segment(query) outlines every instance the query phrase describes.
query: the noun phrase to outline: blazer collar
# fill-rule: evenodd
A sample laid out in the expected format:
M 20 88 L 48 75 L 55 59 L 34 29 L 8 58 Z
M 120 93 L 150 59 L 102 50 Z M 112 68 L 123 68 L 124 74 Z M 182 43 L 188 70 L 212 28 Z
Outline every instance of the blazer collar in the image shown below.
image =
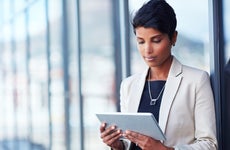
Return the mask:
M 171 106 L 175 97 L 176 94 L 179 88 L 180 83 L 182 78 L 183 77 L 179 75 L 182 73 L 182 65 L 174 56 L 173 60 L 166 83 L 165 89 L 163 95 L 160 109 L 159 116 L 159 124 L 163 132 L 165 133 L 168 117 L 168 116 L 170 112 Z

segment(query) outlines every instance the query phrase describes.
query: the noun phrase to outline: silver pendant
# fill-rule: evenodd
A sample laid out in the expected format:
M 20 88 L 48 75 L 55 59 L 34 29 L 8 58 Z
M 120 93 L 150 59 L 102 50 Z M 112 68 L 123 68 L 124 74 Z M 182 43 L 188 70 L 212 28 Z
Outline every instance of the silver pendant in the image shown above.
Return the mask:
M 155 105 L 157 100 L 158 99 L 151 99 L 150 104 L 151 105 Z

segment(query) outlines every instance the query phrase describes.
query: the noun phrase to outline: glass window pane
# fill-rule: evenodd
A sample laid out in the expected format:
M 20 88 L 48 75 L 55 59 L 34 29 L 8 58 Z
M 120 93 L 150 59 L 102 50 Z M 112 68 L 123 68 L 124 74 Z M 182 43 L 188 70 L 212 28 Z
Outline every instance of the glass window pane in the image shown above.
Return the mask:
M 4 116 L 3 120 L 4 124 L 3 123 L 4 134 L 3 134 L 5 139 L 13 139 L 15 135 L 15 121 L 14 104 L 13 93 L 14 85 L 13 78 L 14 80 L 13 74 L 12 61 L 13 57 L 12 52 L 11 38 L 12 33 L 11 24 L 5 24 L 7 25 L 3 26 L 3 38 L 2 38 L 4 42 L 1 56 L 1 68 L 3 71 L 1 78 L 2 78 L 2 90 L 3 88 L 2 95 L 2 99 L 4 100 L 2 105 L 3 107 L 3 114 L 0 116 Z
M 48 112 L 47 89 L 47 67 L 46 44 L 46 32 L 45 11 L 44 7 L 45 5 L 44 0 L 40 0 L 33 4 L 29 9 L 29 25 L 30 47 L 29 46 L 30 53 L 29 65 L 30 85 L 30 103 L 32 127 L 32 140 L 37 143 L 41 144 L 48 147 L 49 141 L 49 123 Z
M 178 35 L 178 40 L 175 47 L 174 46 L 173 52 L 178 58 L 181 62 L 185 64 L 203 69 L 209 72 L 209 22 L 208 7 L 209 5 L 208 0 L 204 0 L 202 1 L 196 0 L 190 1 L 187 3 L 177 0 L 169 0 L 169 2 L 175 10 L 177 17 L 178 27 L 177 25 Z
M 15 13 L 19 13 L 21 11 L 25 8 L 26 0 L 14 0 L 14 4 L 13 2 L 14 7 L 14 11 Z
M 70 108 L 69 107 L 70 113 L 70 134 L 71 141 L 70 139 L 70 145 L 71 149 L 75 150 L 76 149 L 80 149 L 81 145 L 80 141 L 81 135 L 80 136 L 81 131 L 80 126 L 80 108 L 79 91 L 79 86 L 80 86 L 78 82 L 79 78 L 78 73 L 79 75 L 78 68 L 78 61 L 79 61 L 77 57 L 78 55 L 77 53 L 79 50 L 77 43 L 77 34 L 78 36 L 77 29 L 77 18 L 76 13 L 77 15 L 76 4 L 76 0 L 69 0 L 67 3 L 68 9 L 67 7 L 68 25 L 68 35 L 69 55 L 69 59 L 68 64 L 69 62 L 69 67 L 70 89 L 70 100 L 69 104 Z
M 51 123 L 52 133 L 51 138 L 52 142 L 52 148 L 53 150 L 58 149 L 65 149 L 65 118 L 64 91 L 63 71 L 62 38 L 62 1 L 60 0 L 49 0 L 48 3 L 49 8 L 48 10 L 50 26 L 50 47 L 49 45 L 50 53 L 50 75 L 51 81 L 50 86 L 51 114 Z
M 137 48 L 136 38 L 134 34 L 132 26 L 130 28 L 131 31 L 129 32 L 131 33 L 130 36 L 131 41 L 130 42 L 131 46 L 130 44 L 131 51 L 130 49 L 131 53 L 131 74 L 142 71 L 144 67 L 145 68 L 146 68 L 146 64 L 145 63 L 140 55 L 140 54 Z M 130 16 L 130 23 L 132 20 L 132 18 L 137 10 L 147 1 L 145 0 L 129 0 L 129 11 L 131 15 L 130 14 L 131 18 Z
M 29 112 L 28 91 L 28 80 L 26 66 L 27 61 L 26 54 L 26 33 L 25 14 L 19 14 L 15 20 L 14 28 L 15 34 L 14 33 L 15 43 L 14 57 L 15 57 L 14 61 L 16 69 L 15 72 L 16 76 L 15 81 L 15 86 L 16 90 L 15 93 L 15 97 L 17 102 L 16 106 L 17 114 L 17 126 L 20 131 L 17 136 L 21 139 L 25 139 L 28 137 L 29 133 Z M 16 29 L 20 28 L 20 30 Z
M 5 117 L 4 119 L 3 115 L 5 112 L 4 110 L 5 106 L 4 101 L 5 103 L 4 98 L 4 85 L 2 84 L 0 84 L 0 103 L 3 105 L 0 105 L 0 122 L 3 122 L 0 125 L 0 140 L 3 140 L 5 135 L 4 131 L 6 130 L 4 128 L 5 124 Z M 3 26 L 1 26 L 0 31 L 0 49 L 2 50 L 2 54 L 4 50 L 4 37 L 3 32 L 4 34 Z M 3 83 L 4 79 L 4 72 L 2 71 L 4 67 L 3 64 L 3 62 L 1 59 L 0 63 L 0 71 L 1 69 L 0 76 L 0 82 Z M 2 60 L 2 56 L 0 56 L 0 60 L 1 58 Z
M 223 15 L 224 13 L 224 28 L 225 44 L 225 62 L 229 61 L 230 59 L 230 33 L 229 35 L 230 31 L 230 9 L 229 11 L 230 1 L 228 0 L 224 0 L 223 5 L 224 7 L 223 11 L 224 9 Z
M 10 11 L 12 10 L 11 7 L 12 6 L 11 3 L 12 5 L 11 1 L 7 0 L 4 0 L 0 3 L 2 4 L 1 7 L 2 8 L 4 13 L 2 14 L 3 16 L 3 20 L 2 18 L 3 22 L 5 21 L 9 21 L 10 17 L 12 12 Z
M 99 134 L 99 122 L 94 114 L 97 112 L 112 111 L 116 111 L 116 107 L 114 97 L 114 78 L 115 74 L 114 67 L 114 53 L 113 42 L 112 15 L 111 0 L 85 0 L 81 1 L 82 35 L 82 79 L 83 96 L 84 106 L 84 118 L 85 142 L 85 149 L 103 149 L 107 146 L 101 142 Z

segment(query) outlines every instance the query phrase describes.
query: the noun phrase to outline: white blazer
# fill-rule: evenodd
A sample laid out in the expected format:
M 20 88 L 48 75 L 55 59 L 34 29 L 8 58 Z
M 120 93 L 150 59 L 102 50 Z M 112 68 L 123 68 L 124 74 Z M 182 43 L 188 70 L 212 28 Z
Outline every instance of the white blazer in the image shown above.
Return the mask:
M 214 100 L 212 90 L 210 84 L 210 79 L 208 73 L 200 70 L 183 65 L 174 57 L 173 60 L 166 83 L 165 89 L 163 95 L 159 115 L 159 125 L 164 133 L 166 137 L 166 141 L 163 142 L 167 146 L 173 147 L 178 150 L 217 150 L 216 127 Z M 136 74 L 129 77 L 123 80 L 121 84 L 120 93 L 120 100 L 121 112 L 137 112 L 142 94 L 148 71 L 148 68 L 141 74 Z M 125 145 L 128 147 L 129 143 L 125 142 Z

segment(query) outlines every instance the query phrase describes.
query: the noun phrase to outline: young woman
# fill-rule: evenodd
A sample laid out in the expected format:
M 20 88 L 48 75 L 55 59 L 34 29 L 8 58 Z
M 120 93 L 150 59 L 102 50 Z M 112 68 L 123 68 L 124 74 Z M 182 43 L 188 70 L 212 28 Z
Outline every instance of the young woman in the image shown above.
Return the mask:
M 120 131 L 114 126 L 106 127 L 106 122 L 100 126 L 101 137 L 106 144 L 115 150 L 122 150 L 126 149 L 137 150 L 168 150 L 172 149 L 185 150 L 217 150 L 215 114 L 213 95 L 208 73 L 200 70 L 183 65 L 172 55 L 171 48 L 175 45 L 177 38 L 176 23 L 177 25 L 176 16 L 172 7 L 165 0 L 151 0 L 139 9 L 133 19 L 133 28 L 136 36 L 138 49 L 142 57 L 148 66 L 148 69 L 141 74 L 135 74 L 123 80 L 121 84 L 120 94 L 121 104 L 121 112 L 149 112 L 153 113 L 166 137 L 166 141 L 162 142 L 145 135 L 132 131 Z M 122 136 L 126 137 L 126 140 L 118 140 Z

